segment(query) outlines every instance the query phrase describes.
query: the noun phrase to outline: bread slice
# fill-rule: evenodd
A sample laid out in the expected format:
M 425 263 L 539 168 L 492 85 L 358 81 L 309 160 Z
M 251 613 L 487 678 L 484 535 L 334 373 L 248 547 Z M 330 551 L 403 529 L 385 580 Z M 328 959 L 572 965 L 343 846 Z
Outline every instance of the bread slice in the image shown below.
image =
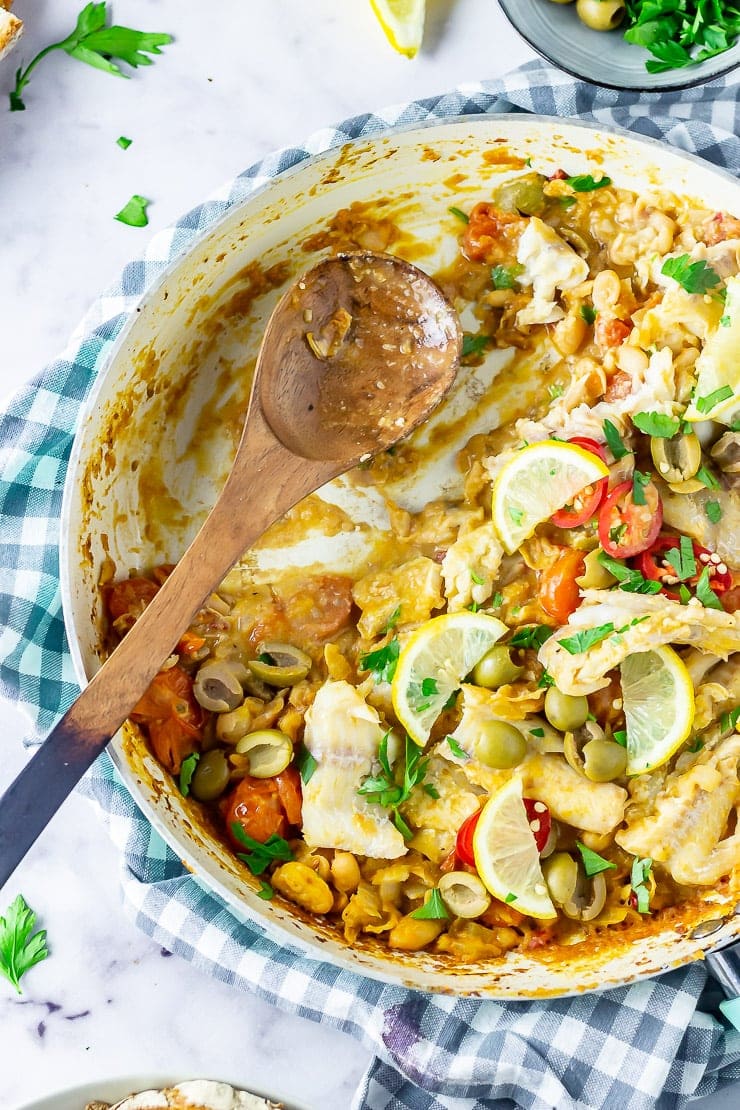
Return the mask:
M 13 0 L 0 0 L 0 61 L 15 46 L 23 31 L 23 22 L 8 11 Z

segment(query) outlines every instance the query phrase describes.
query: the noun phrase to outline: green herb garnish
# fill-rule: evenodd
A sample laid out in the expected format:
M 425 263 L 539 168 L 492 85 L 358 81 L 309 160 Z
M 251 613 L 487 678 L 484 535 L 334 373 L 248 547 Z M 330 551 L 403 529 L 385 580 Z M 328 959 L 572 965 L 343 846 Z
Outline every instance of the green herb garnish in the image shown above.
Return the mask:
M 616 462 L 631 452 L 625 445 L 616 426 L 610 420 L 606 419 L 603 423 L 603 430 L 605 439 Z
M 491 277 L 493 288 L 497 290 L 506 289 L 516 289 L 516 278 L 522 274 L 525 268 L 520 264 L 508 265 L 500 264 L 491 269 Z
M 200 752 L 193 752 L 182 761 L 179 777 L 179 789 L 182 796 L 187 797 L 190 791 L 190 785 L 198 762 L 200 758 Z
M 705 503 L 704 508 L 706 515 L 710 521 L 716 525 L 722 517 L 722 509 L 719 502 L 714 500 L 710 500 Z
M 704 607 L 720 611 L 724 611 L 724 607 L 716 593 L 712 589 L 710 584 L 709 567 L 705 566 L 700 575 L 695 590 L 695 595 Z
M 453 754 L 458 758 L 465 760 L 469 759 L 468 753 L 464 750 L 455 738 L 448 734 L 445 739 Z
M 232 834 L 239 843 L 249 850 L 245 853 L 237 853 L 238 858 L 243 861 L 255 877 L 261 875 L 274 860 L 288 861 L 293 860 L 294 856 L 289 844 L 280 836 L 273 834 L 263 843 L 249 836 L 237 820 L 231 824 Z
M 717 405 L 723 401 L 733 396 L 733 390 L 729 385 L 725 385 L 706 396 L 698 397 L 696 401 L 696 407 L 699 412 L 703 414 L 707 414 Z
M 429 897 L 425 903 L 410 914 L 410 917 L 422 920 L 430 919 L 435 920 L 443 920 L 449 918 L 449 914 L 440 893 L 438 889 L 434 888 L 431 892 Z
M 612 622 L 581 631 L 569 637 L 563 638 L 558 641 L 570 654 L 576 654 L 583 653 L 612 635 L 619 636 L 635 625 L 641 623 L 648 618 L 644 616 L 632 620 L 620 628 L 615 628 Z
M 0 974 L 4 975 L 14 987 L 18 994 L 22 993 L 19 983 L 22 976 L 34 966 L 48 957 L 49 953 L 46 943 L 46 930 L 33 931 L 37 917 L 24 900 L 23 896 L 19 894 L 8 908 L 4 917 L 0 917 Z
M 720 725 L 722 732 L 732 731 L 736 726 L 739 719 L 740 721 L 740 706 L 737 706 L 720 717 Z
M 544 670 L 537 683 L 537 688 L 549 688 L 555 685 L 555 680 L 546 668 Z
M 398 659 L 400 652 L 400 643 L 395 636 L 383 647 L 360 657 L 359 664 L 360 669 L 364 671 L 370 671 L 375 683 L 391 682 L 395 674 Z
M 718 0 L 630 0 L 627 6 L 629 27 L 623 36 L 627 42 L 644 47 L 653 56 L 645 62 L 648 73 L 658 73 L 697 64 L 729 49 L 733 44 L 740 29 L 740 10 L 735 3 L 722 3 Z
M 632 417 L 634 425 L 643 433 L 656 438 L 671 438 L 677 434 L 681 425 L 681 419 L 653 411 L 635 413 Z
M 461 354 L 461 358 L 467 358 L 481 353 L 490 344 L 490 337 L 486 335 L 472 335 L 466 332 L 463 336 L 463 341 Z
M 544 729 L 539 727 L 528 730 L 530 734 L 538 738 L 544 738 L 545 734 Z
M 397 624 L 400 618 L 401 612 L 401 605 L 398 605 L 387 619 L 381 631 L 384 634 L 392 630 Z
M 133 140 L 124 136 L 120 136 L 116 141 L 118 146 L 123 150 L 127 150 L 132 144 Z
M 707 489 L 717 489 L 720 487 L 720 483 L 713 473 L 703 464 L 697 471 L 695 476 Z
M 585 304 L 580 305 L 580 315 L 587 325 L 592 325 L 595 321 L 597 313 L 593 307 Z
M 148 225 L 147 207 L 151 202 L 146 198 L 138 194 L 134 194 L 122 209 L 113 217 L 118 221 L 133 227 L 143 227 Z
M 294 763 L 299 772 L 302 781 L 304 785 L 308 783 L 312 777 L 318 766 L 318 762 L 309 750 L 305 745 L 301 745 L 296 751 L 294 759 Z
M 610 861 L 605 859 L 579 841 L 575 842 L 581 857 L 585 873 L 587 877 L 592 877 L 604 871 L 611 869 L 616 869 L 616 864 Z
M 633 474 L 632 491 L 632 499 L 635 505 L 646 505 L 645 489 L 651 480 L 651 474 L 641 472 L 636 469 Z
M 271 900 L 274 896 L 274 890 L 270 883 L 265 880 L 261 880 L 260 884 L 260 888 L 256 895 L 263 900 Z
M 695 575 L 697 571 L 692 542 L 689 537 L 681 535 L 678 547 L 664 552 L 663 558 L 671 567 L 680 581 L 686 581 Z
M 612 181 L 608 176 L 604 176 L 596 181 L 592 175 L 589 174 L 585 175 L 578 175 L 570 177 L 566 177 L 564 180 L 574 191 L 582 193 L 589 192 L 611 185 Z
M 554 630 L 546 625 L 541 624 L 524 627 L 516 631 L 509 642 L 510 647 L 539 649 L 552 634 Z
M 617 730 L 612 734 L 612 739 L 618 744 L 623 747 L 627 747 L 627 732 L 624 730 Z
M 518 896 L 510 891 L 506 896 L 505 903 L 509 904 L 515 902 Z
M 448 209 L 449 213 L 453 215 L 458 219 L 467 225 L 469 222 L 469 218 L 459 207 L 455 206 L 450 206 Z
M 521 524 L 524 517 L 524 510 L 509 505 L 508 510 L 509 514 L 512 520 L 517 526 Z
M 471 568 L 470 573 L 471 581 L 477 585 L 484 585 L 485 579 L 472 569 Z
M 661 274 L 672 278 L 688 293 L 702 295 L 712 291 L 722 280 L 718 273 L 703 260 L 691 261 L 688 253 L 683 255 L 666 259 L 661 268 Z
M 173 41 L 169 34 L 143 32 L 122 26 L 105 26 L 107 17 L 106 2 L 87 4 L 78 15 L 75 29 L 63 40 L 50 44 L 39 52 L 25 69 L 19 68 L 16 73 L 15 86 L 10 95 L 10 111 L 24 111 L 26 106 L 21 96 L 29 83 L 32 72 L 47 55 L 56 50 L 62 50 L 72 57 L 107 73 L 122 77 L 127 76 L 112 59 L 117 59 L 133 67 L 152 64 L 152 59 L 147 55 L 161 55 L 160 47 Z
M 638 913 L 650 913 L 650 893 L 646 884 L 649 878 L 653 862 L 651 858 L 640 859 L 635 857 L 631 871 L 631 886 L 636 897 Z
M 606 552 L 600 551 L 596 558 L 604 568 L 617 579 L 617 587 L 623 591 L 641 594 L 654 594 L 661 591 L 661 582 L 646 579 L 638 570 L 627 567 L 624 563 L 618 561 L 609 556 Z
M 371 803 L 378 804 L 392 811 L 391 818 L 405 839 L 411 839 L 412 834 L 398 811 L 398 807 L 409 799 L 414 788 L 423 784 L 429 761 L 421 758 L 421 749 L 406 736 L 403 781 L 398 783 L 393 769 L 390 764 L 387 749 L 389 733 L 386 733 L 379 744 L 378 759 L 381 769 L 377 775 L 366 777 L 357 792 Z

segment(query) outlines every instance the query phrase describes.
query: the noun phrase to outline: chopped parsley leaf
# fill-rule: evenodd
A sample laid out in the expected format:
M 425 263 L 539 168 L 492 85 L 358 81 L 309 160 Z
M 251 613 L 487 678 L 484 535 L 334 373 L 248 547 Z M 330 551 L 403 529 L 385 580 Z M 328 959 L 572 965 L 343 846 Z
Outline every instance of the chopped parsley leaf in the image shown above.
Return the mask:
M 585 873 L 587 877 L 592 877 L 604 871 L 612 869 L 616 869 L 616 864 L 604 858 L 577 840 L 576 845 L 581 857 Z
M 636 469 L 633 474 L 632 497 L 634 504 L 639 505 L 646 505 L 645 488 L 651 481 L 651 474 L 646 472 L 641 472 Z
M 302 781 L 304 785 L 308 783 L 313 775 L 318 766 L 316 759 L 305 745 L 301 745 L 297 750 L 294 759 L 294 763 L 299 772 Z
M 707 489 L 718 489 L 720 485 L 719 481 L 711 471 L 703 464 L 697 471 L 695 476 Z
M 711 589 L 709 574 L 709 567 L 705 566 L 700 575 L 695 590 L 696 597 L 704 607 L 720 611 L 724 611 L 724 607 L 716 593 Z
M 491 269 L 491 278 L 494 290 L 510 290 L 516 288 L 516 278 L 523 273 L 524 268 L 521 264 L 507 265 L 499 264 Z
M 465 760 L 469 759 L 468 753 L 464 750 L 455 738 L 448 734 L 445 739 L 453 754 L 458 758 Z
M 128 149 L 132 144 L 133 140 L 129 138 L 124 136 L 120 136 L 116 141 L 119 147 L 124 150 Z
M 606 419 L 603 423 L 603 428 L 604 436 L 615 460 L 617 461 L 630 453 L 623 441 L 617 428 L 610 420 Z
M 681 419 L 653 411 L 635 413 L 632 417 L 633 423 L 641 432 L 652 437 L 661 438 L 671 438 L 677 434 L 681 425 Z
M 729 385 L 725 385 L 709 394 L 696 399 L 696 407 L 699 412 L 703 414 L 707 414 L 717 405 L 723 401 L 733 396 L 733 390 Z
M 260 889 L 257 893 L 258 897 L 264 900 L 271 900 L 274 895 L 274 890 L 270 883 L 263 879 L 260 883 Z
M 592 325 L 595 321 L 597 313 L 593 307 L 585 304 L 580 305 L 580 315 L 587 325 Z
M 263 843 L 249 836 L 244 830 L 240 822 L 234 821 L 231 825 L 232 834 L 239 843 L 249 850 L 245 853 L 237 853 L 238 858 L 243 861 L 252 873 L 256 876 L 261 875 L 267 868 L 273 860 L 290 861 L 294 858 L 292 850 L 286 840 L 274 833 Z
M 524 627 L 516 631 L 509 642 L 509 647 L 539 649 L 552 634 L 554 630 L 548 626 L 543 624 Z
M 200 758 L 200 752 L 194 752 L 182 761 L 179 777 L 179 790 L 183 797 L 187 797 L 190 792 L 190 785 L 198 762 Z
M 704 508 L 707 518 L 713 523 L 718 523 L 722 516 L 722 510 L 719 502 L 715 500 L 710 500 L 705 503 Z
M 687 293 L 703 295 L 713 290 L 722 280 L 715 270 L 703 260 L 691 262 L 689 254 L 666 259 L 661 269 L 661 274 L 673 278 Z
M 671 567 L 680 581 L 686 581 L 695 575 L 697 571 L 692 541 L 689 537 L 682 535 L 680 539 L 679 547 L 664 552 L 664 559 Z
M 720 717 L 720 726 L 723 733 L 735 729 L 737 723 L 740 718 L 740 706 L 737 706 Z
M 490 337 L 486 335 L 472 335 L 468 333 L 464 333 L 461 355 L 462 358 L 467 358 L 481 353 L 490 342 Z
M 391 682 L 394 676 L 400 651 L 400 643 L 395 636 L 383 647 L 360 657 L 359 664 L 361 670 L 371 672 L 374 681 L 378 683 Z
M 467 224 L 469 223 L 469 217 L 458 207 L 454 206 L 450 206 L 448 209 L 449 212 L 464 223 Z
M 443 920 L 449 918 L 449 914 L 440 893 L 438 889 L 434 887 L 425 903 L 410 914 L 411 918 L 423 920 L 429 919 L 434 920 Z
M 147 207 L 151 202 L 146 198 L 138 194 L 134 194 L 122 209 L 115 215 L 114 219 L 127 225 L 133 227 L 143 227 L 148 225 Z
M 590 192 L 611 185 L 611 179 L 607 176 L 603 176 L 599 180 L 595 180 L 591 174 L 579 175 L 567 177 L 563 180 L 576 192 Z
M 654 594 L 660 592 L 661 582 L 646 579 L 639 570 L 630 568 L 623 563 L 610 557 L 606 552 L 600 551 L 596 559 L 617 581 L 617 588 L 623 591 L 641 594 Z

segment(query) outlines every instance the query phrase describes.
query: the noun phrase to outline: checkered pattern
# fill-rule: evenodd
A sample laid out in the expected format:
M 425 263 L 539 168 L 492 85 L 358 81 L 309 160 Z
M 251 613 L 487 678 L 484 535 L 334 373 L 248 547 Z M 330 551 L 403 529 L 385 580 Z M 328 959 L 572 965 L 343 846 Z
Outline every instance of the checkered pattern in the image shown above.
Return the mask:
M 740 1034 L 725 1028 L 711 1015 L 717 1002 L 703 967 L 696 964 L 648 982 L 575 999 L 507 1004 L 436 997 L 378 983 L 315 961 L 289 947 L 281 947 L 250 922 L 240 919 L 188 872 L 141 815 L 104 754 L 94 766 L 82 787 L 96 802 L 121 855 L 125 904 L 139 926 L 160 944 L 239 989 L 253 991 L 285 1010 L 349 1032 L 376 1054 L 353 1103 L 364 1110 L 481 1110 L 485 1107 L 525 1107 L 534 1110 L 565 1110 L 674 1108 L 740 1077 Z M 680 94 L 634 94 L 595 89 L 535 61 L 496 82 L 482 82 L 379 113 L 359 116 L 312 136 L 303 147 L 283 149 L 265 158 L 148 244 L 143 257 L 127 265 L 118 284 L 96 302 L 63 356 L 13 399 L 0 420 L 0 692 L 29 711 L 36 741 L 51 728 L 77 691 L 63 630 L 57 557 L 62 486 L 78 411 L 126 317 L 161 271 L 232 205 L 241 202 L 273 177 L 318 152 L 395 125 L 467 115 L 528 112 L 614 124 L 670 143 L 740 174 L 738 86 L 730 77 Z

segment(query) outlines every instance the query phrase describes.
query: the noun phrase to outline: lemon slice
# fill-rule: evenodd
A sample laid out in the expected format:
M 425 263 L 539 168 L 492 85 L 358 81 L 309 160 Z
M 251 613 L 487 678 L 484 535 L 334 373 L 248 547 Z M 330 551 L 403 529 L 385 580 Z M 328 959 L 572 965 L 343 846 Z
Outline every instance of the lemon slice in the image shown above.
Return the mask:
M 626 721 L 628 759 L 626 771 L 629 776 L 651 771 L 665 763 L 688 737 L 693 724 L 695 707 L 693 685 L 687 668 L 674 650 L 667 646 L 659 646 L 651 650 L 630 655 L 621 663 L 622 698 Z
M 522 448 L 501 470 L 493 488 L 492 511 L 493 523 L 502 542 L 509 553 L 513 553 L 534 530 L 538 524 L 548 519 L 558 510 L 572 501 L 576 494 L 590 484 L 609 476 L 608 468 L 597 456 L 573 444 L 550 440 L 546 440 Z
M 396 51 L 410 58 L 415 57 L 421 45 L 423 36 L 426 0 L 370 0 L 371 5 L 390 43 Z
M 711 419 L 730 425 L 740 416 L 740 360 L 737 355 L 740 348 L 740 276 L 732 276 L 726 280 L 726 298 L 720 323 L 717 328 L 709 337 L 695 364 L 696 384 L 691 402 L 685 413 L 685 419 L 691 423 Z
M 541 868 L 539 854 L 523 802 L 521 780 L 515 775 L 489 799 L 482 811 L 473 836 L 473 852 L 477 870 L 487 890 L 495 897 L 510 904 L 525 915 L 540 919 L 554 919 L 557 913 L 548 892 Z
M 421 746 L 425 744 L 433 725 L 451 694 L 455 692 L 476 664 L 507 630 L 507 626 L 497 618 L 484 614 L 462 611 L 433 618 L 424 623 L 411 635 L 400 653 L 392 683 L 392 700 L 396 715 L 411 739 Z

